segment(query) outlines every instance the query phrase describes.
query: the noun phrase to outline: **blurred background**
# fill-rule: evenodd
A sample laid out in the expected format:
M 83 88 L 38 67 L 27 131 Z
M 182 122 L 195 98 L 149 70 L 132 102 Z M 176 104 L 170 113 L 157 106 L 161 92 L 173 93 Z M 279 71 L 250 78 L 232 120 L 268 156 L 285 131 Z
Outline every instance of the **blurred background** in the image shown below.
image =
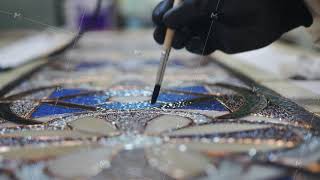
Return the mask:
M 160 46 L 153 41 L 152 34 L 152 12 L 154 8 L 161 0 L 102 0 L 101 9 L 99 14 L 95 14 L 99 0 L 0 0 L 0 73 L 1 67 L 5 69 L 10 64 L 14 67 L 42 55 L 45 55 L 70 42 L 72 43 L 72 50 L 67 52 L 75 54 L 81 58 L 87 56 L 103 58 L 107 59 L 111 55 L 105 52 L 120 52 L 127 55 L 131 58 L 139 58 L 146 55 L 148 51 L 153 51 L 157 59 L 159 55 Z M 315 46 L 305 28 L 298 28 L 286 34 L 278 41 L 271 46 L 250 52 L 233 55 L 237 59 L 261 69 L 266 69 L 274 74 L 277 73 L 293 79 L 320 79 L 320 61 L 319 47 Z M 81 30 L 92 31 L 82 36 L 80 41 L 71 41 L 70 37 Z M 176 52 L 186 53 L 186 50 Z M 10 44 L 17 42 L 15 46 Z M 67 46 L 66 50 L 71 47 Z M 42 31 L 46 33 L 38 33 Z
M 87 30 L 122 30 L 133 29 L 152 28 L 151 14 L 153 9 L 160 0 L 103 0 L 101 13 L 99 15 L 94 21 L 93 18 L 97 0 L 27 0 L 23 1 L 19 0 L 0 0 L 0 37 L 3 41 L 8 33 L 14 32 L 16 37 L 22 29 L 24 33 L 28 30 L 37 30 L 60 27 L 75 32 L 83 28 Z M 308 49 L 316 49 L 313 44 L 310 37 L 303 28 L 301 28 L 287 34 L 281 39 L 286 42 L 296 44 Z
M 84 26 L 93 26 L 88 28 L 95 30 L 129 28 L 138 28 L 149 27 L 152 25 L 151 18 L 151 13 L 154 7 L 160 0 L 103 0 L 101 13 L 95 25 L 90 24 L 89 22 L 94 12 L 97 0 L 29 0 L 25 1 L 17 0 L 0 0 L 0 30 L 11 29 L 36 29 L 43 28 L 46 26 L 57 26 L 71 28 L 75 29 L 80 27 L 79 26 L 82 21 Z

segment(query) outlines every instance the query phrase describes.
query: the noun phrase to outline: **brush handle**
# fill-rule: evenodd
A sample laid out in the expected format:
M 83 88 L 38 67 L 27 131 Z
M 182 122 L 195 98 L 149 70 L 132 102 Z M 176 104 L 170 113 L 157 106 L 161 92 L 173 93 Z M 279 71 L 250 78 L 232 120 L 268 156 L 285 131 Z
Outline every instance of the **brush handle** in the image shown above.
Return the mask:
M 173 40 L 175 33 L 176 32 L 172 29 L 168 28 L 166 31 L 165 39 L 164 42 L 163 46 L 164 50 L 167 50 L 171 48 Z M 173 8 L 180 4 L 183 1 L 181 0 L 174 0 L 174 3 Z
M 169 58 L 170 53 L 173 40 L 175 33 L 175 31 L 169 28 L 168 28 L 166 32 L 165 40 L 163 45 L 163 49 L 161 53 L 160 64 L 157 74 L 156 82 L 152 96 L 151 103 L 151 104 L 155 104 L 159 95 L 161 87 L 165 72 L 167 63 Z M 178 5 L 183 1 L 181 0 L 174 0 L 174 4 L 173 7 L 177 6 Z
M 165 40 L 163 45 L 163 49 L 161 53 L 160 64 L 157 74 L 156 83 L 160 88 L 164 77 L 165 72 L 167 63 L 169 58 L 170 53 L 173 40 L 175 33 L 175 31 L 169 28 L 168 28 L 166 32 Z M 182 0 L 175 0 L 174 3 L 173 7 L 177 6 Z

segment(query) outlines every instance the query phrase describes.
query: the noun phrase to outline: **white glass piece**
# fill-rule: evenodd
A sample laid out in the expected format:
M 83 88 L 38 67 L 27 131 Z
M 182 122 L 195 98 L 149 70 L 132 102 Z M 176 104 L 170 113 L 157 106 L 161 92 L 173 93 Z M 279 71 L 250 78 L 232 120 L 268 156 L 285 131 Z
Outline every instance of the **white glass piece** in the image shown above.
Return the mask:
M 117 131 L 116 127 L 110 123 L 102 119 L 91 117 L 84 117 L 71 122 L 69 124 L 72 128 L 76 130 L 99 135 L 111 135 L 116 133 Z
M 253 130 L 262 129 L 270 127 L 270 125 L 250 124 L 246 124 L 228 123 L 221 123 L 217 124 L 212 124 L 196 126 L 191 127 L 183 129 L 178 130 L 167 134 L 170 135 L 199 135 L 204 134 L 223 133 L 230 133 L 234 132 L 243 131 Z
M 162 172 L 174 178 L 179 179 L 184 179 L 184 178 L 197 176 L 206 171 L 207 168 L 211 166 L 210 164 L 210 160 L 206 158 L 199 153 L 194 152 L 190 152 L 185 149 L 176 146 L 164 145 L 165 146 L 156 147 L 146 150 L 146 154 L 150 165 L 156 168 Z
M 179 116 L 167 115 L 162 115 L 155 118 L 149 122 L 148 123 L 146 128 L 145 133 L 150 134 L 157 134 L 166 131 L 182 128 L 189 125 L 192 121 L 190 119 L 183 117 Z
M 90 177 L 96 175 L 104 169 L 111 167 L 111 160 L 113 155 L 117 153 L 111 149 L 113 148 L 107 147 L 104 147 L 96 149 L 84 149 L 76 153 L 69 154 L 48 162 L 48 171 L 55 176 L 60 178 L 67 179 L 81 178 Z

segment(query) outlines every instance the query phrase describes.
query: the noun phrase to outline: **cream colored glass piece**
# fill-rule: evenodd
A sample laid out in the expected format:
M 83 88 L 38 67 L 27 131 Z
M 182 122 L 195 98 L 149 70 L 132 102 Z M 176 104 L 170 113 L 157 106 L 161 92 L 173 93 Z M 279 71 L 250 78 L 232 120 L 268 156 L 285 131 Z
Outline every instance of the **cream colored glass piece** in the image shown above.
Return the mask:
M 65 130 L 30 130 L 26 131 L 22 131 L 11 133 L 4 134 L 0 135 L 0 138 L 5 137 L 28 137 L 45 139 L 56 138 L 88 138 L 93 136 L 93 135 L 86 133 L 77 131 Z
M 36 161 L 39 160 L 44 160 L 56 157 L 62 155 L 66 154 L 71 153 L 80 149 L 88 147 L 87 145 L 74 145 L 60 146 L 56 145 L 58 146 L 35 147 L 27 146 L 28 147 L 10 148 L 0 148 L 0 154 L 2 158 L 7 159 L 28 160 Z
M 188 149 L 198 151 L 206 153 L 216 155 L 214 154 L 234 153 L 248 152 L 252 152 L 263 151 L 261 152 L 267 151 L 280 149 L 285 148 L 285 146 L 274 143 L 261 142 L 260 144 L 248 143 L 249 144 L 243 143 L 217 143 L 211 142 L 213 143 L 207 142 L 209 143 L 195 142 L 189 142 L 191 143 L 186 143 L 187 150 Z
M 82 178 L 94 176 L 96 175 L 104 169 L 109 168 L 111 164 L 111 160 L 113 156 L 116 152 L 111 150 L 113 149 L 109 147 L 102 147 L 104 148 L 82 150 L 76 153 L 68 154 L 48 162 L 48 171 L 55 176 L 61 178 L 65 179 L 74 178 Z
M 211 167 L 209 159 L 206 158 L 199 153 L 193 152 L 185 151 L 184 146 L 182 147 L 167 145 L 163 145 L 165 146 L 156 147 L 146 150 L 146 154 L 149 162 L 151 166 L 158 169 L 162 172 L 174 178 L 179 179 L 183 179 L 196 176 L 204 172 L 207 168 Z
M 179 116 L 167 115 L 162 115 L 155 118 L 148 123 L 146 128 L 145 133 L 150 134 L 155 134 L 180 128 L 182 128 L 189 125 L 192 121 L 190 119 L 183 117 Z
M 55 52 L 63 48 L 72 41 L 76 34 L 66 33 L 59 29 L 56 29 L 55 32 L 44 31 L 21 39 L 4 47 L 0 48 L 0 54 L 2 55 L 0 63 L 0 67 L 5 68 L 11 68 L 16 67 L 20 65 L 25 64 L 31 61 L 42 57 L 46 57 Z
M 0 128 L 6 128 L 11 127 L 15 127 L 18 125 L 15 123 L 9 122 L 5 122 L 0 124 Z
M 167 134 L 170 135 L 197 135 L 215 133 L 229 133 L 233 132 L 244 131 L 260 129 L 267 128 L 271 126 L 269 125 L 249 124 L 226 123 L 222 123 L 220 124 L 212 124 L 197 126 L 195 126 L 179 130 L 169 133 Z
M 110 101 L 118 102 L 123 103 L 131 103 L 140 102 L 149 101 L 150 99 L 150 97 L 148 96 L 129 96 L 125 97 L 114 97 L 110 98 Z
M 249 180 L 253 180 L 257 179 L 258 176 L 259 178 L 260 179 L 277 179 L 277 177 L 280 177 L 285 175 L 285 173 L 281 168 L 264 166 L 260 165 L 255 165 L 250 167 L 249 167 L 246 174 L 244 175 L 243 179 Z
M 26 73 L 34 69 L 35 68 L 40 66 L 48 62 L 48 60 L 46 59 L 42 59 L 42 61 L 38 61 L 32 62 L 28 64 L 17 68 L 13 70 L 7 72 L 1 73 L 0 80 L 0 88 L 2 88 L 9 83 L 17 79 Z
M 108 135 L 115 134 L 117 131 L 116 127 L 110 123 L 102 119 L 91 117 L 84 117 L 71 122 L 69 124 L 73 129 L 89 133 L 91 133 L 99 135 Z
M 230 160 L 225 160 L 221 162 L 220 162 L 216 169 L 215 169 L 209 174 L 211 175 L 209 179 L 220 180 L 224 179 L 228 180 L 232 179 L 247 180 L 255 180 L 259 179 L 260 180 L 273 179 L 277 179 L 277 177 L 282 177 L 284 176 L 286 172 L 281 168 L 273 166 L 265 166 L 253 164 L 248 165 L 241 162 L 234 161 Z M 219 178 L 212 178 L 214 177 L 221 177 Z
M 231 113 L 228 111 L 222 111 L 206 110 L 180 110 L 178 111 L 188 112 L 195 113 L 199 113 L 203 115 L 205 115 L 209 117 L 214 118 L 224 115 Z

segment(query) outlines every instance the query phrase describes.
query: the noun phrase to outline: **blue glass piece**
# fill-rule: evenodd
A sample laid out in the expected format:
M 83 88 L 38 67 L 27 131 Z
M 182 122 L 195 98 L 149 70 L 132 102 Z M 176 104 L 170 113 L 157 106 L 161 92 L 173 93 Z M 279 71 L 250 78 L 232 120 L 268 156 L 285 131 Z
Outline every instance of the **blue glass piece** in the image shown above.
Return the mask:
M 170 60 L 168 64 L 170 68 L 170 66 L 182 67 L 185 67 L 185 65 L 181 60 L 175 59 L 171 59 L 173 60 Z
M 159 107 L 160 105 L 159 103 L 153 104 L 155 105 L 150 104 L 150 102 L 146 102 L 132 103 L 123 103 L 116 102 L 112 103 L 109 103 L 101 105 L 99 106 L 106 109 L 117 110 L 139 110 L 148 109 L 156 107 Z
M 175 59 L 173 59 L 168 62 L 168 67 L 185 67 L 185 65 L 181 60 Z M 149 60 L 147 61 L 143 64 L 148 65 L 155 65 L 155 66 L 159 65 L 160 61 L 159 63 L 159 60 Z
M 211 101 L 207 101 L 194 103 L 190 105 L 184 106 L 178 109 L 183 109 L 200 110 L 206 110 L 223 111 L 228 111 L 219 101 L 213 100 L 209 100 Z
M 155 65 L 156 66 L 160 64 L 160 61 L 158 60 L 149 60 L 147 61 L 143 64 L 148 65 Z
M 169 93 L 160 93 L 159 98 L 158 96 L 158 101 L 165 102 L 174 102 L 185 101 L 190 100 L 197 97 L 198 96 L 188 95 L 183 94 Z
M 66 96 L 73 95 L 81 93 L 87 92 L 87 91 L 79 89 L 58 89 L 56 90 L 51 94 L 49 98 L 58 98 Z
M 199 97 L 199 96 L 187 94 L 170 92 L 160 93 L 158 100 L 159 103 L 152 105 L 148 102 L 136 102 L 128 103 L 112 102 L 108 101 L 109 98 L 119 96 L 117 97 L 134 96 L 150 96 L 152 92 L 150 90 L 142 89 L 134 89 L 132 90 L 120 90 L 108 91 L 103 94 L 94 94 L 79 96 L 67 99 L 61 99 L 61 101 L 67 102 L 75 104 L 93 106 L 98 106 L 106 109 L 119 110 L 139 110 L 160 107 L 161 103 L 170 103 L 172 104 L 177 102 L 188 101 Z M 224 111 L 228 111 L 225 107 L 216 100 L 212 99 L 204 102 L 193 103 L 193 104 L 178 108 L 181 109 L 206 110 Z M 57 110 L 53 111 L 48 106 L 50 105 L 41 105 L 34 114 L 37 116 L 42 116 L 41 113 L 43 113 L 46 115 L 66 113 L 73 112 L 79 112 L 79 111 L 71 108 L 61 108 L 56 106 Z M 78 89 L 63 89 L 57 90 L 49 97 L 51 98 L 59 98 L 64 97 L 69 95 L 73 95 L 81 93 L 88 92 L 89 91 Z M 199 93 L 208 93 L 204 86 L 190 86 L 186 87 L 173 88 L 179 90 L 190 92 Z M 179 107 L 174 107 L 166 106 L 168 109 L 173 108 L 177 108 Z M 65 110 L 70 109 L 70 111 Z
M 109 96 L 101 95 L 88 95 L 84 96 L 80 96 L 73 98 L 69 99 L 65 99 L 62 101 L 71 103 L 76 104 L 92 106 L 104 103 L 107 101 L 108 97 Z
M 46 104 L 41 104 L 32 115 L 32 118 L 37 118 L 52 115 L 63 114 L 68 113 L 72 113 L 85 111 L 85 110 L 73 108 L 69 108 L 65 107 L 57 106 Z
M 106 61 L 107 62 L 83 62 L 77 65 L 76 65 L 75 69 L 78 70 L 84 70 L 89 69 L 102 67 L 110 64 Z
M 186 87 L 182 87 L 176 88 L 173 89 L 185 91 L 187 92 L 202 93 L 208 93 L 207 89 L 203 86 L 190 86 Z

